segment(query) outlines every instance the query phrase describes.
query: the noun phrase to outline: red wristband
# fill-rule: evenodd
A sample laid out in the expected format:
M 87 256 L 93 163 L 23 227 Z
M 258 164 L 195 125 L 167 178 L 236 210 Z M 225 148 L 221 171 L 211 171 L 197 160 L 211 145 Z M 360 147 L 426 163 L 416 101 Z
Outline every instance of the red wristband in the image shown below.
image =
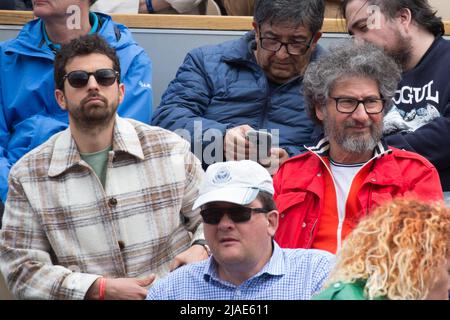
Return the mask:
M 101 279 L 100 277 L 99 288 L 99 300 L 103 300 L 105 299 L 106 283 L 106 278 L 102 277 Z

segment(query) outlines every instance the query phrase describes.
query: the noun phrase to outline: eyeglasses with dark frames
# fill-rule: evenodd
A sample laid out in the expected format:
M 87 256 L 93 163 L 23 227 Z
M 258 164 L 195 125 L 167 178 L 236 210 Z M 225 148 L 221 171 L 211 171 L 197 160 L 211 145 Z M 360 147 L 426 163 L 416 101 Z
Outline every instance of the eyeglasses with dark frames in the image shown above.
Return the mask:
M 68 79 L 70 85 L 75 88 L 81 88 L 87 85 L 89 78 L 93 75 L 98 84 L 102 86 L 110 86 L 115 83 L 115 79 L 119 78 L 119 74 L 116 70 L 110 69 L 99 69 L 93 72 L 88 72 L 81 70 L 76 70 L 68 73 L 63 76 L 62 80 Z
M 242 206 L 243 207 L 232 207 L 222 208 L 216 207 L 202 209 L 200 212 L 204 223 L 215 225 L 219 223 L 225 214 L 235 223 L 241 223 L 249 221 L 251 219 L 252 213 L 267 213 L 268 211 L 262 208 L 250 208 Z
M 288 53 L 288 54 L 297 56 L 306 54 L 306 53 L 310 47 L 315 35 L 313 34 L 309 41 L 305 41 L 283 42 L 277 39 L 268 37 L 260 37 L 259 39 L 261 48 L 273 52 L 278 52 L 284 45 Z M 258 28 L 261 30 L 261 27 Z
M 336 107 L 337 111 L 343 113 L 348 114 L 352 114 L 357 108 L 362 103 L 367 114 L 377 114 L 381 113 L 384 109 L 384 107 L 386 100 L 381 98 L 366 98 L 362 100 L 346 97 L 329 97 L 336 101 Z

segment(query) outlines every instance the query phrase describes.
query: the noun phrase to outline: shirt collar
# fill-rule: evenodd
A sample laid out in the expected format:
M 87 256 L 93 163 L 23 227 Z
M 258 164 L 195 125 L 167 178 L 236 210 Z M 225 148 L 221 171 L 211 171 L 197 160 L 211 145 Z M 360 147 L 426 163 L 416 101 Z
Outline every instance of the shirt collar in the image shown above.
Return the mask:
M 283 251 L 275 241 L 273 241 L 273 251 L 272 255 L 270 259 L 259 272 L 249 279 L 247 281 L 251 279 L 260 277 L 266 274 L 272 276 L 282 276 L 286 274 L 289 266 L 286 263 L 283 256 Z M 213 280 L 230 285 L 232 285 L 219 278 L 217 270 L 217 264 L 212 255 L 208 261 L 205 265 L 203 272 L 204 279 L 208 282 Z
M 378 169 L 376 170 L 372 167 L 369 173 L 363 183 L 368 183 L 386 187 L 387 185 L 400 187 L 405 184 L 404 178 L 397 162 L 395 161 L 391 161 L 389 157 L 387 161 L 378 162 Z M 381 139 L 374 149 L 372 158 L 365 162 L 363 166 L 371 165 L 376 160 L 381 160 L 385 157 L 393 153 L 393 149 L 388 147 L 385 141 Z M 327 137 L 321 139 L 317 145 L 313 147 L 304 147 L 309 151 L 319 157 L 322 162 L 325 166 L 330 167 L 322 157 L 329 157 L 329 141 Z M 321 194 L 315 186 L 313 193 Z M 310 184 L 310 186 L 314 186 L 316 184 Z
M 58 176 L 73 166 L 79 164 L 81 157 L 71 134 L 70 127 L 64 131 L 56 138 L 51 158 L 48 174 L 51 177 Z M 133 125 L 128 121 L 116 116 L 114 128 L 112 150 L 114 153 L 119 152 L 125 152 L 141 160 L 144 160 L 144 156 L 140 140 Z
M 274 276 L 282 276 L 286 274 L 287 272 L 287 267 L 288 267 L 283 258 L 283 251 L 275 241 L 273 241 L 273 253 L 269 261 L 258 274 L 254 275 L 257 277 L 264 274 L 268 274 Z
M 61 48 L 61 44 L 54 43 L 50 40 L 46 31 L 45 25 L 46 24 L 42 23 L 42 31 L 46 45 L 54 52 L 58 52 Z M 99 28 L 99 19 L 95 13 L 91 12 L 90 11 L 89 16 L 90 24 L 92 25 L 91 29 L 88 34 L 92 34 L 97 32 Z
M 315 145 L 317 146 L 310 147 L 304 146 L 306 149 L 322 157 L 323 156 L 327 156 L 329 155 L 329 151 L 330 145 L 328 137 L 324 137 Z M 373 158 L 379 158 L 386 154 L 388 154 L 392 152 L 392 151 L 383 140 L 380 140 L 374 149 Z

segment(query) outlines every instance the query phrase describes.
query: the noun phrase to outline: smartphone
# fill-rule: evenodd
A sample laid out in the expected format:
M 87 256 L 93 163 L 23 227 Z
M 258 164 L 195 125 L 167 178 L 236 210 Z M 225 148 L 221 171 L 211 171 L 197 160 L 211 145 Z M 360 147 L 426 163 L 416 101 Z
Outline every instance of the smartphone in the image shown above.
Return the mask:
M 270 158 L 270 150 L 272 147 L 272 137 L 271 133 L 270 133 L 265 130 L 251 130 L 246 132 L 246 137 L 249 141 L 251 150 L 256 147 L 253 152 L 250 152 L 251 156 L 256 153 L 256 161 L 261 163 Z

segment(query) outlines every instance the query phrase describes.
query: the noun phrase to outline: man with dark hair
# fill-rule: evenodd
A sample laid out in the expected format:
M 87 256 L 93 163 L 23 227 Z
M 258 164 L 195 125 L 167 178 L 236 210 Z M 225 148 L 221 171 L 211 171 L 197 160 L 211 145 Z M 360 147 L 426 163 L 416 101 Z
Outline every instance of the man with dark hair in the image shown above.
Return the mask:
M 206 258 L 208 253 L 193 240 L 203 240 L 199 211 L 192 209 L 203 173 L 200 163 L 190 151 L 188 143 L 175 134 L 131 119 L 123 119 L 116 114 L 118 106 L 124 100 L 125 86 L 120 81 L 121 69 L 114 49 L 99 35 L 93 34 L 80 37 L 61 47 L 55 59 L 55 94 L 58 104 L 69 113 L 69 128 L 57 134 L 19 160 L 12 168 L 9 178 L 10 189 L 5 208 L 3 228 L 0 232 L 0 268 L 11 292 L 19 299 L 143 299 L 156 274 L 161 276 L 180 265 Z
M 341 7 L 343 15 L 346 19 L 349 33 L 358 39 L 370 42 L 382 48 L 396 60 L 403 68 L 402 78 L 394 98 L 394 108 L 386 117 L 384 123 L 384 132 L 387 144 L 403 149 L 416 152 L 424 156 L 438 169 L 443 190 L 450 191 L 450 148 L 448 142 L 450 135 L 450 83 L 449 79 L 450 61 L 450 41 L 443 39 L 444 27 L 442 20 L 438 17 L 426 0 L 344 0 Z
M 393 59 L 386 55 L 382 50 L 371 44 L 359 44 L 349 40 L 330 50 L 329 54 L 324 55 L 317 61 L 310 64 L 304 76 L 304 94 L 309 113 L 313 120 L 323 126 L 325 135 L 314 147 L 308 148 L 308 152 L 288 160 L 280 168 L 274 178 L 275 199 L 281 215 L 279 227 L 275 237 L 282 247 L 295 248 L 316 248 L 335 253 L 340 250 L 342 242 L 363 216 L 369 214 L 373 208 L 395 197 L 412 196 L 426 201 L 443 199 L 442 191 L 437 171 L 426 159 L 415 153 L 390 147 L 381 140 L 384 116 L 392 106 L 392 101 L 400 76 L 400 69 Z
M 153 124 L 175 131 L 190 140 L 193 151 L 203 162 L 204 166 L 227 159 L 249 159 L 251 139 L 246 139 L 248 133 L 253 130 L 267 130 L 274 135 L 274 145 L 270 150 L 270 160 L 263 163 L 270 166 L 272 172 L 289 157 L 304 151 L 303 145 L 308 144 L 312 141 L 314 126 L 305 113 L 301 92 L 302 76 L 309 62 L 317 57 L 321 51 L 317 43 L 321 35 L 320 31 L 323 23 L 324 5 L 323 0 L 259 0 L 255 7 L 253 25 L 254 31 L 248 33 L 239 39 L 212 46 L 208 46 L 195 49 L 188 54 L 174 79 L 162 97 L 161 105 L 156 109 L 152 122 Z M 209 148 L 212 143 L 215 148 Z
M 49 0 L 34 2 L 34 15 L 39 18 L 28 22 L 15 38 L 0 44 L 0 123 L 0 198 L 3 203 L 6 199 L 8 186 L 7 181 L 10 167 L 26 153 L 45 141 L 53 134 L 67 128 L 68 122 L 67 112 L 60 109 L 54 97 L 53 64 L 55 56 L 62 44 L 82 35 L 98 33 L 117 51 L 122 69 L 121 80 L 127 87 L 127 95 L 117 111 L 122 116 L 132 118 L 147 123 L 151 121 L 152 102 L 151 79 L 151 62 L 144 50 L 138 46 L 125 26 L 114 23 L 109 16 L 89 12 L 90 0 Z
M 278 213 L 272 197 L 274 193 L 271 176 L 263 167 L 254 161 L 242 160 L 214 164 L 208 167 L 205 178 L 201 185 L 199 197 L 194 204 L 194 208 L 201 207 L 206 244 L 212 253 L 208 260 L 182 267 L 176 270 L 150 288 L 147 299 L 152 300 L 301 300 L 308 300 L 316 292 L 320 290 L 333 262 L 333 256 L 325 251 L 313 250 L 300 250 L 281 249 L 273 239 L 278 223 Z

